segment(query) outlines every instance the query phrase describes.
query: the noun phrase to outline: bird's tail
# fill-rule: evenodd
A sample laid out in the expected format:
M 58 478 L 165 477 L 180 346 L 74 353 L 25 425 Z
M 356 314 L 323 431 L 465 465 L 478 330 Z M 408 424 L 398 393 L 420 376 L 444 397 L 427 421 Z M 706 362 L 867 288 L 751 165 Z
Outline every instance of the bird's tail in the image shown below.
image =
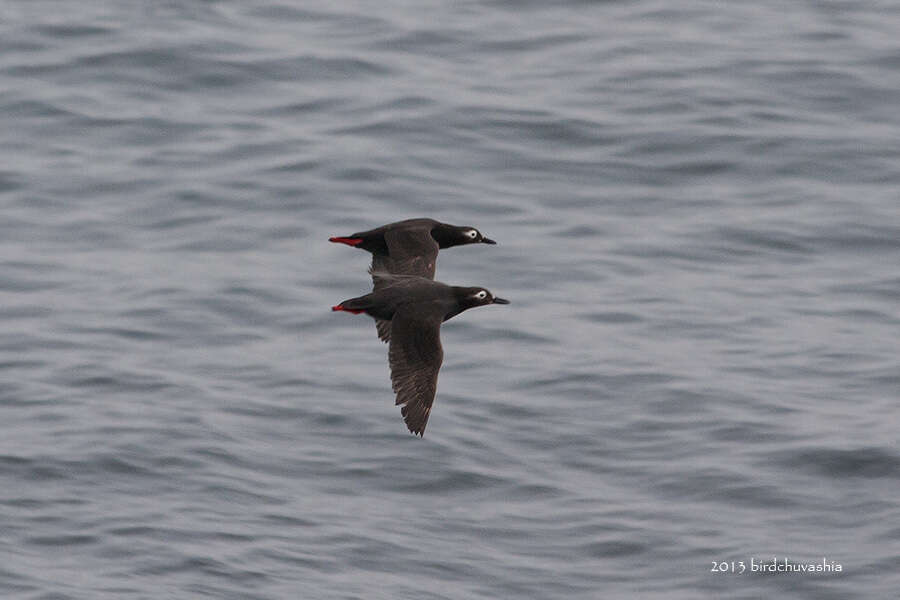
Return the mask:
M 371 293 L 364 296 L 343 301 L 337 305 L 332 307 L 332 311 L 344 311 L 356 314 L 367 312 L 369 309 L 373 308 Z

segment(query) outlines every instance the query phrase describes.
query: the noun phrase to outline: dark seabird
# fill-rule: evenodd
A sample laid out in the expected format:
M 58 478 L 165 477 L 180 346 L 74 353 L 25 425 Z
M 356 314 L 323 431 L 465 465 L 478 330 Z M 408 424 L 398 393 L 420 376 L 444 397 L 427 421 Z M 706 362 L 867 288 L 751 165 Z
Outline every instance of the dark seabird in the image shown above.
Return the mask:
M 347 244 L 371 252 L 373 256 L 371 271 L 402 275 L 413 275 L 430 279 L 434 278 L 436 260 L 439 249 L 475 243 L 496 244 L 494 240 L 485 237 L 476 228 L 465 226 L 456 226 L 443 223 L 427 218 L 416 218 L 385 225 L 368 231 L 355 233 L 349 236 L 328 238 L 331 242 Z
M 470 308 L 491 304 L 509 304 L 508 300 L 495 297 L 486 288 L 449 286 L 423 277 L 382 274 L 373 272 L 377 287 L 372 293 L 344 301 L 332 307 L 332 311 L 344 311 L 357 314 L 366 313 L 374 318 L 391 324 L 388 334 L 392 388 L 396 395 L 396 404 L 401 406 L 401 412 L 410 432 L 423 436 L 436 391 L 437 379 L 443 356 L 440 334 L 441 323 Z

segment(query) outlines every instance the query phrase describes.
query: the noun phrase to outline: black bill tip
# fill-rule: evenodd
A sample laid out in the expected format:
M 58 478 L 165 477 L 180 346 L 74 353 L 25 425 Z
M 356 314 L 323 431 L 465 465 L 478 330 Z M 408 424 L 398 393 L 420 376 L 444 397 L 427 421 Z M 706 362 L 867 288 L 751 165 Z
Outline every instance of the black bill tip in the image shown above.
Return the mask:
M 510 301 L 502 298 L 496 297 L 492 300 L 494 304 L 510 304 Z
M 486 244 L 495 245 L 497 244 L 497 242 L 491 239 L 484 237 L 481 241 Z

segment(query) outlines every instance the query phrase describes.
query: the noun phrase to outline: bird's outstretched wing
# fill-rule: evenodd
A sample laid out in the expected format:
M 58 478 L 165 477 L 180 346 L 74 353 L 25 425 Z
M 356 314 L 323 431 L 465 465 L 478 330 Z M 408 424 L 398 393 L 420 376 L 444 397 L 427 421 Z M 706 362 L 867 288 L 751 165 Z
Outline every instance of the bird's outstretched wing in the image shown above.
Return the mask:
M 385 287 L 396 283 L 396 279 L 388 276 L 404 276 L 434 278 L 436 260 L 439 250 L 439 246 L 430 233 L 430 227 L 417 227 L 413 228 L 392 228 L 385 231 L 383 235 L 388 255 L 374 253 L 369 271 L 373 279 L 373 291 L 377 291 Z M 391 340 L 391 321 L 376 320 L 376 327 L 379 339 L 386 343 Z
M 377 271 L 370 267 L 369 272 L 373 280 L 373 291 L 381 290 L 387 287 L 408 285 L 414 282 L 418 277 L 411 275 L 398 275 L 383 271 Z M 379 339 L 386 343 L 390 341 L 391 337 L 391 321 L 376 319 L 375 322 Z
M 374 272 L 384 272 L 396 275 L 407 275 L 434 279 L 436 259 L 439 251 L 439 245 L 430 234 L 430 229 L 421 228 L 407 229 L 388 230 L 384 234 L 384 239 L 388 251 L 387 255 L 379 254 L 373 254 L 372 264 L 370 270 Z M 377 289 L 378 281 L 373 281 Z
M 415 286 L 423 278 L 416 275 L 400 274 L 396 274 L 385 271 L 377 271 L 370 267 L 369 272 L 373 280 L 373 293 L 389 287 L 393 287 L 402 288 Z M 389 342 L 391 338 L 391 321 L 376 319 L 376 327 L 379 339 L 385 342 Z
M 436 392 L 438 373 L 442 363 L 443 353 L 440 338 L 440 328 L 442 315 L 430 315 L 426 317 L 414 317 L 409 310 L 400 310 L 396 312 L 392 321 L 392 331 L 389 349 L 389 360 L 393 390 L 396 394 L 396 404 L 401 406 L 401 412 L 410 432 L 423 436 Z

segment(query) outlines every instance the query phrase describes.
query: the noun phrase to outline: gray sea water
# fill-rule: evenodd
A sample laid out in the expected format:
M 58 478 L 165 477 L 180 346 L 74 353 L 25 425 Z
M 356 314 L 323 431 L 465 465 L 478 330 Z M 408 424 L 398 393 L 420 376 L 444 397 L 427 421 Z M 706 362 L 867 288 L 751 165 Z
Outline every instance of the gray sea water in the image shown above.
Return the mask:
M 36 600 L 139 598 L 304 599 L 889 598 L 900 588 L 900 7 L 896 2 L 523 2 L 480 0 L 461 2 L 98 1 L 85 3 L 5 0 L 0 10 L 0 596 Z M 328 238 L 419 215 L 479 228 L 500 245 L 456 248 L 440 253 L 437 280 L 486 287 L 513 303 L 468 311 L 443 326 L 445 359 L 434 409 L 424 440 L 407 434 L 390 389 L 386 353 L 369 318 L 329 312 L 330 305 L 370 290 L 367 253 L 326 242 Z M 837 564 L 841 572 L 751 572 L 751 565 Z

